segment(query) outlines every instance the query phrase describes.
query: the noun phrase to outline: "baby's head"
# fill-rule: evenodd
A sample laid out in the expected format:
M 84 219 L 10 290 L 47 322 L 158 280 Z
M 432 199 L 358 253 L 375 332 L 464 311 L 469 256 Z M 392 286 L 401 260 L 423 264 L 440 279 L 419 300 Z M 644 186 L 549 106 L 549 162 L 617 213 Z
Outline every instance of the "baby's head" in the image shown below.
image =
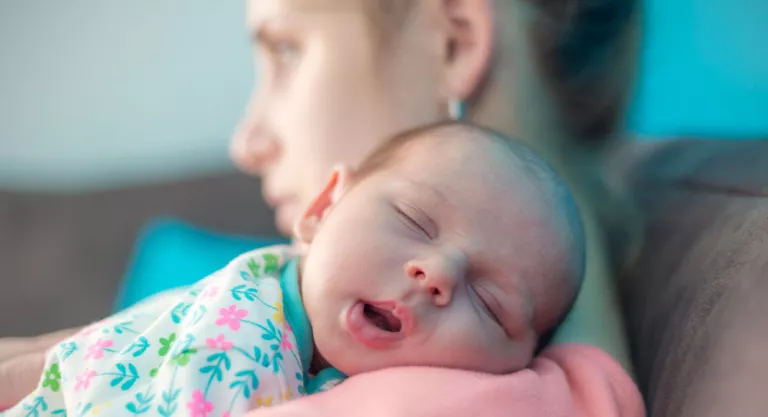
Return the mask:
M 579 215 L 565 183 L 537 156 L 525 146 L 487 130 L 463 124 L 449 123 L 407 132 L 389 140 L 366 160 L 356 172 L 338 168 L 327 186 L 296 226 L 297 239 L 306 249 L 302 267 L 302 294 L 318 351 L 326 361 L 349 375 L 393 366 L 414 365 L 450 367 L 493 373 L 508 373 L 527 367 L 541 339 L 557 326 L 569 310 L 581 284 L 584 267 L 584 240 Z

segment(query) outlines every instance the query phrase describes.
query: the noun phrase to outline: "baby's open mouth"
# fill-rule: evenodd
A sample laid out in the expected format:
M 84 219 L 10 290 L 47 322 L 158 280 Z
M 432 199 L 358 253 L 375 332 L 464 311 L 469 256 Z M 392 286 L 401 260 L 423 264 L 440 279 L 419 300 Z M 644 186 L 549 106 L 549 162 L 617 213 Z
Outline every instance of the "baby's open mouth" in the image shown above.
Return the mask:
M 366 303 L 365 302 L 363 310 L 364 315 L 368 321 L 378 328 L 387 332 L 396 333 L 401 331 L 402 327 L 402 321 L 394 313 L 392 309 L 390 309 Z

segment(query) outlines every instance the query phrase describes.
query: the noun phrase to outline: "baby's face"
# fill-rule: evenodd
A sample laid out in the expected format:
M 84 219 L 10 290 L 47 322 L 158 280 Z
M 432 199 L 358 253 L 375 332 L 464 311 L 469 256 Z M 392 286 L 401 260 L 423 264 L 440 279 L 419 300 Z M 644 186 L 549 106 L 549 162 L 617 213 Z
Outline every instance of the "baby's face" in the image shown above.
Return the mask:
M 495 373 L 513 372 L 528 365 L 539 337 L 533 329 L 529 276 L 546 245 L 546 222 L 541 218 L 542 208 L 536 201 L 534 189 L 522 179 L 496 144 L 446 138 L 426 138 L 408 145 L 407 151 L 391 166 L 371 175 L 352 187 L 324 217 L 313 238 L 303 265 L 302 291 L 318 351 L 329 363 L 348 374 L 401 365 L 441 366 Z M 345 189 L 343 177 L 337 188 Z

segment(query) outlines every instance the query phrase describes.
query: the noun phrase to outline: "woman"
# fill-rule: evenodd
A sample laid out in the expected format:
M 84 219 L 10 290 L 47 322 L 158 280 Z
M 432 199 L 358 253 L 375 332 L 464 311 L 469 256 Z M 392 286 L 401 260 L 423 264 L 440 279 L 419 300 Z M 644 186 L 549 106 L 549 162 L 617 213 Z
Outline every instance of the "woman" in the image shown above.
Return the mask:
M 247 18 L 254 41 L 259 72 L 258 83 L 250 108 L 232 141 L 232 158 L 243 171 L 263 177 L 263 196 L 276 209 L 279 228 L 287 233 L 294 218 L 321 186 L 333 165 L 340 162 L 355 166 L 383 138 L 397 131 L 458 116 L 524 140 L 537 148 L 570 183 L 580 203 L 588 232 L 589 256 L 585 286 L 572 314 L 553 342 L 558 343 L 578 341 L 598 346 L 628 368 L 620 314 L 612 286 L 608 256 L 602 240 L 604 224 L 595 203 L 605 208 L 611 196 L 598 168 L 598 151 L 617 133 L 633 76 L 638 5 L 633 0 L 422 0 L 250 0 Z M 34 340 L 3 341 L 0 345 L 0 393 L 17 397 L 0 398 L 0 403 L 16 401 L 36 383 L 44 349 L 63 336 L 52 335 Z M 380 412 L 395 414 L 398 404 L 381 399 Z M 345 398 L 330 391 L 324 398 L 342 405 Z M 354 388 L 356 376 L 343 384 Z

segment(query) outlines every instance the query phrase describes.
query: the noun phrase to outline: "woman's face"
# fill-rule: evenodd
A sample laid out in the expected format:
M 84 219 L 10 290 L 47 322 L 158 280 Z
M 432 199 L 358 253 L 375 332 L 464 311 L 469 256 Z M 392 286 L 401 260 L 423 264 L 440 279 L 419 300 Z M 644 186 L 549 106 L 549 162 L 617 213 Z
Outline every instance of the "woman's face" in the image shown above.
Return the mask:
M 248 0 L 247 23 L 252 34 L 256 68 L 256 84 L 249 107 L 232 141 L 232 157 L 241 170 L 261 176 L 264 197 L 277 211 L 277 225 L 285 234 L 312 197 L 318 193 L 336 163 L 355 167 L 375 147 L 389 135 L 397 131 L 447 118 L 447 102 L 439 85 L 439 46 L 424 31 L 430 30 L 429 13 L 421 13 L 416 5 L 411 17 L 391 39 L 382 40 L 371 28 L 370 17 L 365 14 L 360 0 Z

